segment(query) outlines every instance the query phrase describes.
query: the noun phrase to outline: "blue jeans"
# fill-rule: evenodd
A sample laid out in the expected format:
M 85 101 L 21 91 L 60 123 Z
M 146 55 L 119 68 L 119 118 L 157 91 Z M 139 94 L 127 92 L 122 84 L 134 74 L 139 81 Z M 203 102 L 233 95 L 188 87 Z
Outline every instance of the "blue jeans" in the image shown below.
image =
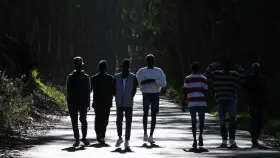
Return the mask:
M 217 101 L 219 108 L 219 109 L 220 127 L 222 139 L 225 140 L 227 140 L 228 136 L 228 133 L 226 125 L 226 113 L 228 110 L 230 118 L 229 133 L 229 139 L 234 140 L 235 140 L 236 126 L 236 103 L 235 99 L 227 99 L 225 100 L 219 100 Z
M 199 124 L 200 136 L 202 136 L 203 132 L 205 119 L 205 115 L 206 107 L 204 106 L 202 107 L 190 107 L 189 109 L 191 117 L 192 125 L 192 131 L 194 140 L 196 141 L 196 126 L 197 120 L 196 116 L 198 115 L 196 115 L 198 112 L 199 120 Z

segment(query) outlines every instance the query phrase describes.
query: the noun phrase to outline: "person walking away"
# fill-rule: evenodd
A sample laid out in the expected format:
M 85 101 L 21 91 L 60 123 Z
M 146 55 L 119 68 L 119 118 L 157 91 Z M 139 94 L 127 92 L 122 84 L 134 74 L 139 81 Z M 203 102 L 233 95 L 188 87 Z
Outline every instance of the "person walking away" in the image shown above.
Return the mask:
M 193 144 L 193 148 L 197 148 L 196 127 L 197 120 L 196 117 L 196 113 L 198 113 L 199 119 L 199 128 L 200 132 L 199 137 L 199 146 L 203 146 L 203 134 L 205 117 L 206 107 L 207 106 L 205 97 L 204 93 L 208 90 L 207 78 L 200 73 L 200 65 L 198 62 L 194 62 L 191 67 L 192 71 L 192 73 L 185 78 L 184 83 L 184 95 L 182 105 L 182 111 L 185 112 L 185 107 L 186 99 L 188 102 L 188 107 L 190 112 L 192 123 L 192 131 L 194 140 Z
M 131 63 L 129 59 L 124 59 L 122 65 L 122 72 L 115 75 L 114 79 L 115 97 L 116 104 L 117 108 L 117 121 L 116 121 L 118 137 L 119 137 L 115 146 L 118 147 L 123 143 L 122 134 L 123 117 L 123 113 L 125 113 L 126 126 L 125 139 L 125 145 L 124 143 L 125 148 L 130 148 L 129 144 L 131 132 L 131 128 L 133 112 L 133 99 L 136 93 L 138 83 L 137 79 L 135 75 L 129 72 L 130 66 L 131 68 Z
M 261 74 L 260 65 L 261 64 L 255 63 L 251 66 L 253 71 L 250 75 L 248 75 L 245 85 L 249 107 L 250 119 L 251 128 L 250 129 L 252 145 L 255 148 L 261 147 L 260 146 L 258 142 L 263 123 L 264 111 L 265 100 L 266 88 L 266 78 Z
M 99 73 L 91 77 L 91 89 L 93 93 L 93 100 L 92 107 L 94 108 L 95 114 L 95 129 L 97 141 L 102 144 L 106 143 L 105 142 L 106 131 L 109 120 L 110 111 L 112 106 L 113 94 L 114 87 L 113 86 L 113 76 L 108 74 L 107 75 L 108 64 L 107 66 L 107 61 L 103 60 L 99 62 Z
M 166 82 L 166 77 L 163 71 L 159 68 L 154 66 L 155 61 L 155 57 L 151 54 L 150 54 L 146 56 L 147 67 L 142 68 L 138 71 L 136 76 L 140 86 L 140 88 L 143 94 L 143 112 L 144 110 L 143 119 L 144 136 L 143 140 L 148 142 L 150 143 L 154 143 L 153 136 L 156 124 L 156 119 L 157 115 L 159 112 L 159 95 L 162 87 L 166 87 L 167 83 Z M 151 125 L 150 136 L 148 137 L 147 133 L 148 113 L 149 115 L 150 104 L 151 106 Z
M 80 142 L 80 138 L 78 126 L 78 113 L 80 113 L 80 117 L 79 119 L 82 125 L 82 141 L 86 146 L 90 144 L 90 142 L 86 139 L 87 133 L 88 124 L 87 121 L 87 113 L 90 109 L 90 79 L 83 69 L 83 64 L 84 66 L 83 59 L 80 57 L 75 57 L 74 60 L 74 66 L 75 70 L 68 76 L 66 85 L 67 89 L 67 101 L 73 130 L 74 134 L 75 142 L 73 145 L 74 147 L 79 146 Z
M 229 136 L 231 148 L 237 148 L 236 141 L 235 143 L 236 123 L 236 102 L 237 96 L 240 86 L 240 79 L 239 74 L 235 71 L 231 71 L 232 67 L 232 63 L 230 59 L 226 59 L 222 65 L 223 70 L 218 70 L 211 73 L 211 76 L 213 84 L 213 88 L 215 93 L 215 97 L 219 108 L 219 112 L 220 124 L 222 140 L 223 140 L 221 146 L 222 148 L 227 147 L 228 133 L 226 126 L 226 111 L 228 110 L 230 117 Z

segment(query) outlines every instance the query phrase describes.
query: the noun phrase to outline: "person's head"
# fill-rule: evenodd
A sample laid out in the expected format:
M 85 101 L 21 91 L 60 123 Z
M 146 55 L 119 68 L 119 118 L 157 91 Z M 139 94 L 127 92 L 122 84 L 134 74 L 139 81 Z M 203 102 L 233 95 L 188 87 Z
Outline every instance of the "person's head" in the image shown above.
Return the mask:
M 193 64 L 192 62 L 191 68 L 193 73 L 197 73 L 200 72 L 200 64 L 198 62 L 194 62 Z
M 79 70 L 78 71 L 82 70 L 84 64 L 83 59 L 79 56 L 78 56 L 74 58 L 73 61 L 74 66 L 75 70 Z
M 122 63 L 122 67 L 123 71 L 124 71 L 128 72 L 131 66 L 131 63 L 129 59 L 124 59 Z
M 224 71 L 230 71 L 232 68 L 232 64 L 233 64 L 231 59 L 227 58 L 225 59 L 224 60 L 222 66 Z
M 148 67 L 153 67 L 154 65 L 155 59 L 154 55 L 150 54 L 146 56 L 146 60 Z
M 261 71 L 260 64 L 259 63 L 256 63 L 252 64 L 252 72 L 255 74 L 259 74 Z
M 99 71 L 102 72 L 106 72 L 108 67 L 107 62 L 108 61 L 102 60 L 99 62 Z

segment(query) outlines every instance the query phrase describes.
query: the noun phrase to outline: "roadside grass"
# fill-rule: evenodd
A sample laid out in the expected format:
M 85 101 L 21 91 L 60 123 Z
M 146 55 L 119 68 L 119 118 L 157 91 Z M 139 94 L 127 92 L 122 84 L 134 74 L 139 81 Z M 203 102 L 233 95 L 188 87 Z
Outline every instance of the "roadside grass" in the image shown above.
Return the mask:
M 32 76 L 35 82 L 43 93 L 44 93 L 49 97 L 61 108 L 66 108 L 67 106 L 66 98 L 65 93 L 65 88 L 64 88 L 61 86 L 56 86 L 51 83 L 44 84 L 41 80 L 41 79 L 37 70 L 33 70 L 32 72 Z

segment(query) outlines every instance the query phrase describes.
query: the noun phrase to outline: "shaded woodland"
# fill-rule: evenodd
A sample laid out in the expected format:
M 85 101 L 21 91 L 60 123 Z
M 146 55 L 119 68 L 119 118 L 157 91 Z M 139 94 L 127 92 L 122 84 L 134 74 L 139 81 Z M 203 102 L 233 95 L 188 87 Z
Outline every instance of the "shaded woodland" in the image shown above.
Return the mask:
M 96 67 L 101 58 L 109 61 L 109 72 L 113 74 L 120 61 L 127 57 L 132 59 L 133 69 L 137 69 L 146 64 L 144 58 L 146 54 L 153 53 L 156 57 L 156 64 L 164 70 L 167 76 L 168 84 L 176 89 L 181 88 L 183 79 L 190 71 L 189 66 L 193 61 L 199 61 L 205 69 L 210 64 L 219 60 L 224 56 L 229 56 L 238 64 L 242 65 L 249 74 L 252 62 L 260 62 L 264 73 L 268 78 L 269 83 L 268 102 L 268 117 L 278 117 L 279 104 L 277 100 L 280 76 L 278 72 L 279 34 L 280 36 L 279 2 L 270 0 L 169 0 L 37 0 L 0 0 L 0 30 L 1 48 L 0 69 L 7 69 L 13 76 L 17 73 L 26 72 L 30 69 L 37 67 L 46 80 L 50 80 L 58 84 L 64 84 L 66 75 L 72 71 L 72 58 L 78 55 L 84 58 L 86 71 L 91 75 L 97 71 Z M 21 43 L 15 45 L 18 49 L 14 50 L 13 43 Z M 26 50 L 27 55 L 22 55 L 23 50 Z M 24 49 L 20 45 L 27 45 Z

